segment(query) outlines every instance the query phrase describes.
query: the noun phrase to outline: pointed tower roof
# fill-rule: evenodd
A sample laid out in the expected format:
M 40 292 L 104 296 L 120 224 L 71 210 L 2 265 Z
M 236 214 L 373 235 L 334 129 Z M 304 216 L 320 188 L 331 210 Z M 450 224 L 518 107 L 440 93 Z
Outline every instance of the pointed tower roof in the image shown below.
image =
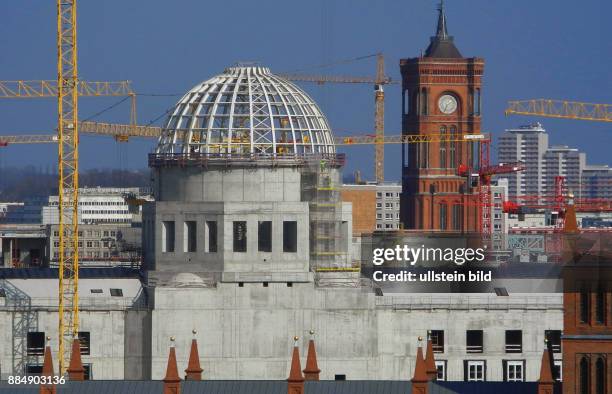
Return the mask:
M 78 337 L 73 339 L 71 354 L 70 363 L 67 370 L 70 380 L 75 381 L 84 381 L 84 369 L 81 358 L 80 343 Z
M 555 382 L 552 375 L 551 356 L 547 341 L 545 341 L 545 346 L 542 358 L 540 374 L 539 383 L 544 384 L 548 383 L 551 384 Z
M 424 383 L 428 382 L 427 369 L 421 345 L 419 344 L 417 352 L 416 362 L 415 366 L 414 375 L 411 382 L 418 383 Z M 419 342 L 420 340 L 422 338 L 419 338 Z
M 427 369 L 427 374 L 430 380 L 435 380 L 437 377 L 437 369 L 435 363 L 435 359 L 433 351 L 433 345 L 430 337 L 428 333 L 427 347 L 426 350 L 426 356 L 425 360 Z
M 311 338 L 309 341 L 308 351 L 306 365 L 305 369 L 303 370 L 305 378 L 305 380 L 314 381 L 319 381 L 319 375 L 321 371 L 318 367 L 316 351 L 314 340 L 314 331 L 310 330 Z
M 430 38 L 430 43 L 425 53 L 424 57 L 443 58 L 462 58 L 461 54 L 454 44 L 452 36 L 448 35 L 447 24 L 447 19 L 445 14 L 444 1 L 442 0 L 441 1 L 438 7 L 438 20 L 437 24 L 436 35 Z
M 304 377 L 302 376 L 300 359 L 298 346 L 297 343 L 299 337 L 294 337 L 295 344 L 293 349 L 291 365 L 289 377 L 287 382 L 293 383 L 297 383 L 304 382 Z
M 180 382 L 181 380 L 178 374 L 177 362 L 175 348 L 174 344 L 175 338 L 171 336 L 171 345 L 168 359 L 167 368 L 166 374 L 163 380 L 164 384 L 164 394 L 176 394 L 180 393 Z
M 54 377 L 53 363 L 51 350 L 49 342 L 50 342 L 50 337 L 47 337 L 47 343 L 45 349 L 43 366 L 41 376 L 50 377 Z M 45 384 L 40 386 L 39 394 L 56 394 L 56 389 L 55 385 L 51 384 Z
M 202 374 L 203 370 L 200 365 L 199 354 L 198 350 L 197 341 L 195 337 L 197 332 L 194 328 L 193 332 L 194 336 L 192 340 L 189 358 L 188 365 L 187 369 L 185 370 L 186 374 L 185 380 L 198 380 L 198 381 L 202 379 Z

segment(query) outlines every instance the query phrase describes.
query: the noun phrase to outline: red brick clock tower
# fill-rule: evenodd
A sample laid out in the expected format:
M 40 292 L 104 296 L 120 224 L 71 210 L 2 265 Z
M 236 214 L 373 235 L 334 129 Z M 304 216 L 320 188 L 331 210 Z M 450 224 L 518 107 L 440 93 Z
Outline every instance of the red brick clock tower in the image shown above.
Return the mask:
M 448 35 L 444 4 L 440 3 L 437 30 L 424 54 L 420 57 L 399 60 L 402 77 L 402 134 L 442 134 L 460 136 L 467 134 L 480 133 L 481 121 L 481 88 L 484 60 L 480 58 L 464 58 L 454 44 L 453 37 Z M 405 144 L 402 150 L 402 180 L 403 188 L 400 213 L 404 228 L 411 229 L 470 232 L 477 231 L 478 223 L 477 197 L 467 183 L 466 179 L 457 175 L 458 164 L 475 165 L 478 149 L 470 143 L 456 142 L 437 143 Z

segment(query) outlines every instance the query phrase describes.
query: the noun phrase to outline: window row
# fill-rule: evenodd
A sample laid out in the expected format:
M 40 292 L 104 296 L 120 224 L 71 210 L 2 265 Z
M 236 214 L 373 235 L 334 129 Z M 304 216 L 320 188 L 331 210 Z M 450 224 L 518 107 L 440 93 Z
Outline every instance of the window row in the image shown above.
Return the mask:
M 466 330 L 465 343 L 466 353 L 484 353 L 484 334 L 483 330 Z M 523 353 L 523 335 L 522 330 L 505 330 L 505 346 L 504 348 L 506 353 Z M 445 349 L 445 334 L 444 330 L 430 330 L 430 336 L 434 353 L 444 353 Z M 545 330 L 545 337 L 550 348 L 555 353 L 561 353 L 561 330 Z
M 471 382 L 486 382 L 487 360 L 465 360 L 463 368 L 464 381 Z M 502 360 L 503 381 L 508 382 L 524 382 L 526 369 L 525 360 Z M 446 360 L 435 360 L 438 381 L 444 381 L 448 380 L 448 368 Z M 562 381 L 562 360 L 555 360 L 552 366 L 553 378 L 557 381 Z
M 78 237 L 83 238 L 85 234 L 85 237 L 100 237 L 102 233 L 103 238 L 104 237 L 116 237 L 117 235 L 117 231 L 113 230 L 106 230 L 102 231 L 98 230 L 88 230 L 84 231 L 78 231 Z M 55 237 L 59 237 L 59 232 L 60 231 L 56 230 L 52 232 Z M 68 233 L 64 232 L 64 236 Z
M 259 221 L 257 224 L 257 252 L 272 252 L 273 242 L 272 221 Z M 282 226 L 282 251 L 285 253 L 297 253 L 297 221 L 283 221 Z M 248 233 L 246 221 L 234 221 L 232 224 L 232 252 L 247 252 L 248 247 L 247 238 Z M 198 252 L 198 222 L 194 221 L 185 221 L 183 224 L 183 251 L 190 253 Z M 206 221 L 204 224 L 204 252 L 209 253 L 216 253 L 218 248 L 217 233 L 217 221 Z M 162 252 L 166 253 L 171 252 L 175 252 L 175 221 L 162 221 Z

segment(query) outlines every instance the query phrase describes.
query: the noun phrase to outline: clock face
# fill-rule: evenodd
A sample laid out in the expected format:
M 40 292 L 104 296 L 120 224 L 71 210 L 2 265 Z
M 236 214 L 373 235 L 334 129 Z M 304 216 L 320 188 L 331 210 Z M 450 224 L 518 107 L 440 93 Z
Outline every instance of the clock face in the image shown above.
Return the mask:
M 446 94 L 441 97 L 440 98 L 438 102 L 439 109 L 442 113 L 447 114 L 451 114 L 455 112 L 457 108 L 457 101 L 454 96 Z

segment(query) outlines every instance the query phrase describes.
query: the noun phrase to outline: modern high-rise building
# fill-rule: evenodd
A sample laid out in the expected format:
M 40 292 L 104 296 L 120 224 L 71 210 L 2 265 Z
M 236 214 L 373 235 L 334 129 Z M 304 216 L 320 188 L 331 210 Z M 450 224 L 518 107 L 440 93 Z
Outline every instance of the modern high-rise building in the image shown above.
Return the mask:
M 508 129 L 499 137 L 498 152 L 498 162 L 522 162 L 526 165 L 523 171 L 504 175 L 508 180 L 508 193 L 510 198 L 514 199 L 518 196 L 546 196 L 551 197 L 555 195 L 555 178 L 561 176 L 565 178 L 565 184 L 568 192 L 579 198 L 610 198 L 612 194 L 612 170 L 607 166 L 599 166 L 587 165 L 587 158 L 585 153 L 565 145 L 555 145 L 549 146 L 549 140 L 547 132 L 539 122 L 514 129 Z
M 525 170 L 505 175 L 503 177 L 508 179 L 508 193 L 511 198 L 518 196 L 532 195 L 537 196 L 541 195 L 543 191 L 543 164 L 542 159 L 548 147 L 548 135 L 540 123 L 537 123 L 513 129 L 509 129 L 504 132 L 499 139 L 498 150 L 498 159 L 500 163 L 521 162 L 525 163 Z
M 447 31 L 447 20 L 442 3 L 438 15 L 437 31 L 424 54 L 419 57 L 400 60 L 403 93 L 402 98 L 402 133 L 427 135 L 438 134 L 457 136 L 480 133 L 481 121 L 481 90 L 485 59 L 475 57 L 467 58 L 462 56 Z M 457 174 L 458 164 L 473 164 L 474 151 L 469 144 L 453 142 L 405 144 L 402 150 L 402 175 L 403 191 L 401 199 L 401 219 L 406 229 L 475 231 L 478 226 L 477 196 L 466 185 L 465 179 Z

